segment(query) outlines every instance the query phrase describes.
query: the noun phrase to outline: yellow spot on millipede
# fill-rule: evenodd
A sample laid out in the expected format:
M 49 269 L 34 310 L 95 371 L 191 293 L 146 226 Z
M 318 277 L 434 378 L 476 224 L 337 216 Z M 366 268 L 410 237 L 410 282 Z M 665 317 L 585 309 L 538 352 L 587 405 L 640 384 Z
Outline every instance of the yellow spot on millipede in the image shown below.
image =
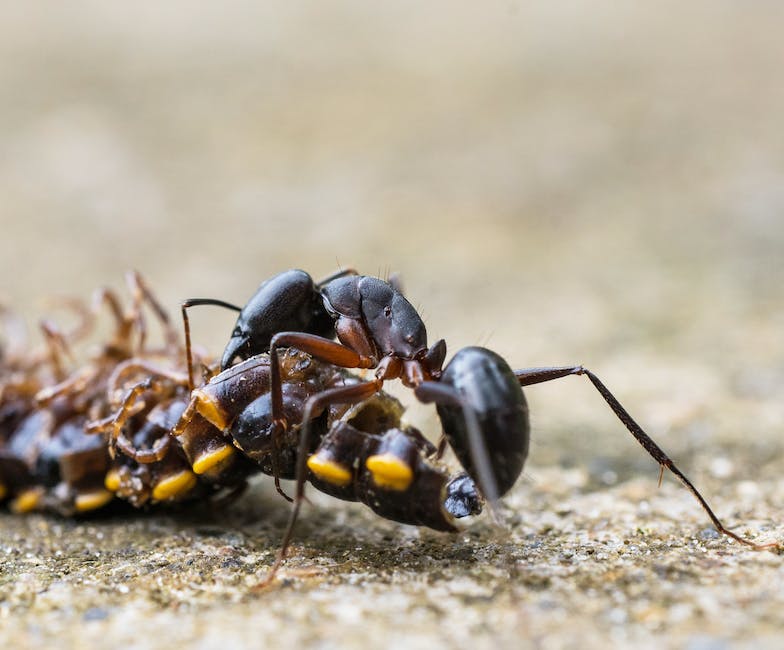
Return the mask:
M 41 503 L 43 495 L 43 490 L 40 488 L 31 488 L 22 492 L 11 502 L 10 509 L 17 514 L 22 514 L 31 512 L 38 508 Z
M 111 492 L 115 492 L 120 488 L 121 482 L 120 475 L 118 471 L 113 469 L 108 472 L 105 477 L 104 484 L 105 488 Z
M 112 500 L 114 496 L 113 492 L 106 490 L 98 490 L 96 491 L 77 495 L 74 502 L 75 508 L 78 512 L 84 512 L 100 508 L 107 504 Z
M 191 470 L 184 470 L 178 473 L 168 476 L 161 480 L 154 488 L 152 494 L 153 499 L 160 501 L 174 498 L 182 495 L 186 493 L 194 487 L 197 481 L 196 475 Z
M 369 456 L 366 462 L 366 467 L 371 473 L 376 484 L 380 487 L 398 491 L 403 491 L 407 489 L 413 480 L 413 470 L 406 462 L 391 453 Z
M 233 454 L 235 452 L 234 448 L 228 445 L 225 445 L 217 449 L 203 454 L 194 461 L 192 468 L 194 473 L 198 474 L 202 474 Z
M 308 467 L 314 475 L 323 480 L 334 485 L 341 487 L 348 485 L 352 479 L 352 474 L 350 470 L 336 462 L 326 459 L 320 458 L 318 454 L 314 454 L 309 457 L 307 461 Z

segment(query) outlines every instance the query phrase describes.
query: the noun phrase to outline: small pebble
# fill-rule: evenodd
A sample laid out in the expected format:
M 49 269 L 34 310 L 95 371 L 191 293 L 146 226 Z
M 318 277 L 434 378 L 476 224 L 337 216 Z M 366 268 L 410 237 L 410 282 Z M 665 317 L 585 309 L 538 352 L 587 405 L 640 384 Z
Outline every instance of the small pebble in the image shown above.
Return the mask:
M 108 617 L 108 611 L 102 608 L 98 607 L 94 607 L 85 611 L 83 615 L 83 621 L 92 621 L 103 620 Z

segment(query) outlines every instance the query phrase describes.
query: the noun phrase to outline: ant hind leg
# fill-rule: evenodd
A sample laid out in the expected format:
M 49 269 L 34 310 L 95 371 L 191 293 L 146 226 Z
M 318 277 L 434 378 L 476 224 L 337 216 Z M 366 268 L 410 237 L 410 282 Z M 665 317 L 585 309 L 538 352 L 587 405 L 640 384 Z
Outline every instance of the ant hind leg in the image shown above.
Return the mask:
M 714 513 L 703 496 L 660 447 L 637 423 L 609 390 L 594 373 L 581 365 L 571 366 L 533 368 L 514 371 L 521 385 L 526 386 L 558 379 L 572 375 L 585 375 L 591 382 L 614 413 L 638 442 L 660 466 L 662 472 L 665 467 L 685 486 L 697 500 L 719 532 L 735 540 L 756 550 L 780 549 L 781 545 L 777 542 L 758 544 L 742 537 L 725 526 Z

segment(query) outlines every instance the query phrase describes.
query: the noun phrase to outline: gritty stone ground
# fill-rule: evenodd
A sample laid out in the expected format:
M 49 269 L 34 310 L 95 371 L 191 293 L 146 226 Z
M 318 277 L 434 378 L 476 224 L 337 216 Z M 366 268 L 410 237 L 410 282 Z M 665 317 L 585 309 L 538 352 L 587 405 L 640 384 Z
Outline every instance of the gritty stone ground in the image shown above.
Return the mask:
M 747 551 L 721 538 L 701 520 L 689 497 L 671 483 L 656 491 L 654 481 L 633 479 L 611 487 L 595 486 L 584 470 L 545 467 L 528 470 L 537 476 L 537 491 L 519 490 L 505 502 L 507 531 L 499 532 L 481 524 L 458 536 L 438 534 L 383 522 L 358 509 L 317 499 L 318 509 L 308 509 L 288 563 L 274 586 L 256 592 L 278 544 L 287 508 L 266 489 L 258 489 L 222 515 L 201 508 L 175 514 L 121 515 L 89 522 L 55 520 L 49 517 L 3 517 L 1 619 L 4 633 L 28 647 L 50 647 L 54 644 L 97 647 L 109 640 L 124 647 L 254 645 L 261 639 L 273 646 L 364 647 L 373 631 L 385 630 L 384 646 L 430 647 L 433 643 L 454 646 L 587 647 L 607 643 L 657 648 L 663 638 L 679 648 L 776 647 L 780 641 L 781 559 L 776 553 Z M 733 503 L 732 520 L 743 519 L 740 531 L 762 539 L 780 539 L 784 531 L 773 505 L 784 497 L 784 481 L 742 482 L 720 492 L 722 504 Z
M 665 2 L 624 6 L 599 0 L 582 9 L 557 3 L 312 3 L 136 3 L 134 13 L 116 4 L 84 0 L 74 3 L 7 3 L 0 8 L 0 299 L 34 323 L 45 313 L 64 318 L 47 298 L 60 295 L 88 296 L 97 285 L 121 287 L 124 270 L 138 268 L 173 314 L 182 298 L 211 295 L 242 304 L 264 276 L 296 266 L 324 276 L 342 263 L 374 275 L 400 270 L 407 294 L 425 317 L 431 339 L 445 337 L 451 351 L 476 343 L 494 348 L 516 367 L 584 363 L 597 373 L 701 490 L 724 522 L 755 541 L 784 540 L 784 166 L 781 7 L 776 3 Z M 272 587 L 257 592 L 278 548 L 289 510 L 264 478 L 230 508 L 117 513 L 90 521 L 0 514 L 0 641 L 4 647 L 167 648 L 179 647 L 384 648 L 780 648 L 784 642 L 784 556 L 747 549 L 717 535 L 693 498 L 668 475 L 657 489 L 657 467 L 626 433 L 585 379 L 572 378 L 527 390 L 533 425 L 530 463 L 502 508 L 503 531 L 481 518 L 459 535 L 445 535 L 383 521 L 362 508 L 310 493 L 288 560 Z M 193 314 L 194 339 L 219 354 L 234 316 L 205 310 Z M 405 390 L 393 389 L 411 405 L 408 418 L 434 439 L 439 431 L 432 409 L 412 404 Z

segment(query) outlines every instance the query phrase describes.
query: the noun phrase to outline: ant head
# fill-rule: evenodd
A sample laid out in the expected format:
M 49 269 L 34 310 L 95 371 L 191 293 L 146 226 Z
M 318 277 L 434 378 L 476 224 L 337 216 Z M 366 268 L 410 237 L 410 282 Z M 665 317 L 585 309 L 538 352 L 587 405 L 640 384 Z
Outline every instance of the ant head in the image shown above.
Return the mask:
M 229 342 L 226 347 L 221 362 L 221 368 L 226 369 L 238 358 L 247 358 L 254 355 L 269 351 L 272 336 L 278 332 L 289 331 L 302 331 L 324 336 L 332 335 L 333 321 L 326 312 L 321 299 L 310 276 L 302 270 L 290 270 L 277 275 L 262 284 L 241 311 Z
M 427 336 L 424 324 L 413 306 L 387 282 L 380 279 L 367 276 L 349 276 L 329 283 L 321 289 L 326 308 L 334 317 L 363 322 L 370 337 L 381 356 L 392 356 L 404 359 L 414 359 L 427 351 Z
M 407 359 L 414 359 L 420 357 L 427 352 L 427 335 L 425 326 L 420 316 L 407 299 L 385 282 L 374 278 L 364 278 L 360 287 L 362 313 L 370 331 L 379 349 L 385 354 Z
M 248 358 L 259 352 L 263 351 L 263 347 L 253 344 L 248 332 L 244 330 L 238 322 L 224 351 L 221 362 L 221 370 L 225 370 L 234 363 L 235 360 Z

